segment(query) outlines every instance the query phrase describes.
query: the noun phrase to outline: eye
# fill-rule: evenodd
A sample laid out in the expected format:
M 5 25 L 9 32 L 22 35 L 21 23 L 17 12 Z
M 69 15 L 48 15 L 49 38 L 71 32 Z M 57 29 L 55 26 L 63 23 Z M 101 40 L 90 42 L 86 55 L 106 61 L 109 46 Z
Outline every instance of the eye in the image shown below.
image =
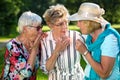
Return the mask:
M 28 27 L 35 28 L 36 28 L 37 32 L 38 31 L 41 29 L 42 29 L 43 26 L 41 25 L 37 26 L 30 26 Z

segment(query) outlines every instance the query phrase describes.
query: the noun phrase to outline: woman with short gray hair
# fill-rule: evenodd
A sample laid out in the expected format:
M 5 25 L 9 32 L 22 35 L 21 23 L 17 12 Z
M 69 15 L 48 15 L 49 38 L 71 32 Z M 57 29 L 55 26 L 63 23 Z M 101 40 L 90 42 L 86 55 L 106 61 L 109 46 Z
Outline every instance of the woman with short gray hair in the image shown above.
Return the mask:
M 38 67 L 39 69 L 40 52 L 39 54 L 40 50 L 40 40 L 41 40 L 43 35 L 42 30 L 42 20 L 40 16 L 30 11 L 27 11 L 23 13 L 20 17 L 18 23 L 19 32 L 20 34 L 15 38 L 14 38 L 8 42 L 6 46 L 5 59 L 5 63 L 3 78 L 5 80 L 36 80 L 36 74 Z

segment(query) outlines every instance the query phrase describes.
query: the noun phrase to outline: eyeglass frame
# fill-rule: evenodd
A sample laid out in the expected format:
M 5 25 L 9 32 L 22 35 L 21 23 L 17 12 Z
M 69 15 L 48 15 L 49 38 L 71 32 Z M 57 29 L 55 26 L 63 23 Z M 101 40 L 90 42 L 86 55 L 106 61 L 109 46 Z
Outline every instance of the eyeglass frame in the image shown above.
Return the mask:
M 63 23 L 63 21 L 57 24 L 52 23 L 53 25 L 59 27 L 65 25 L 63 24 L 68 25 L 69 21 L 65 20 Z
M 43 24 L 40 25 L 35 27 L 35 26 L 28 25 L 29 27 L 36 28 L 37 32 L 38 31 L 43 28 Z

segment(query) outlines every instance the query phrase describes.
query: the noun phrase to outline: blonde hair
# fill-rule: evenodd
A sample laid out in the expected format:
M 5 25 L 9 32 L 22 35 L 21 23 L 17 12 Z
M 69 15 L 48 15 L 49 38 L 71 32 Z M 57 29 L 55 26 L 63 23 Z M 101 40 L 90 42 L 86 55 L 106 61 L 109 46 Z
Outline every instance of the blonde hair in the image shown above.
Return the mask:
M 88 33 L 91 33 L 98 29 L 102 28 L 100 23 L 93 21 L 87 20 L 83 20 L 83 21 L 85 25 L 88 29 Z
M 37 24 L 41 24 L 42 22 L 42 18 L 38 15 L 34 13 L 31 12 L 31 11 L 27 11 L 23 13 L 20 17 L 18 21 L 18 30 L 19 28 L 18 32 L 21 33 L 23 31 L 23 27 L 28 26 L 32 26 L 35 22 Z
M 43 17 L 45 20 L 47 24 L 48 22 L 54 24 L 56 20 L 57 22 L 57 19 L 62 18 L 68 19 L 67 18 L 69 17 L 69 13 L 67 9 L 66 9 L 64 5 L 58 4 L 56 5 L 50 6 L 49 9 L 47 9 L 43 15 Z

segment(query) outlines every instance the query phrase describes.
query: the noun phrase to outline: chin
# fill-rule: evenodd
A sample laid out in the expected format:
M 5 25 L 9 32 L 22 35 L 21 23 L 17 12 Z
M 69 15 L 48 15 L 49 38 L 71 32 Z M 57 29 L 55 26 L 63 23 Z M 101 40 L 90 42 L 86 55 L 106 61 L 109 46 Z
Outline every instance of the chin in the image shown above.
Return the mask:
M 34 41 L 37 37 L 36 35 L 35 37 L 31 37 L 31 41 Z
M 82 34 L 87 35 L 89 33 L 81 32 Z
M 65 36 L 66 34 L 67 33 L 63 33 L 61 34 Z

